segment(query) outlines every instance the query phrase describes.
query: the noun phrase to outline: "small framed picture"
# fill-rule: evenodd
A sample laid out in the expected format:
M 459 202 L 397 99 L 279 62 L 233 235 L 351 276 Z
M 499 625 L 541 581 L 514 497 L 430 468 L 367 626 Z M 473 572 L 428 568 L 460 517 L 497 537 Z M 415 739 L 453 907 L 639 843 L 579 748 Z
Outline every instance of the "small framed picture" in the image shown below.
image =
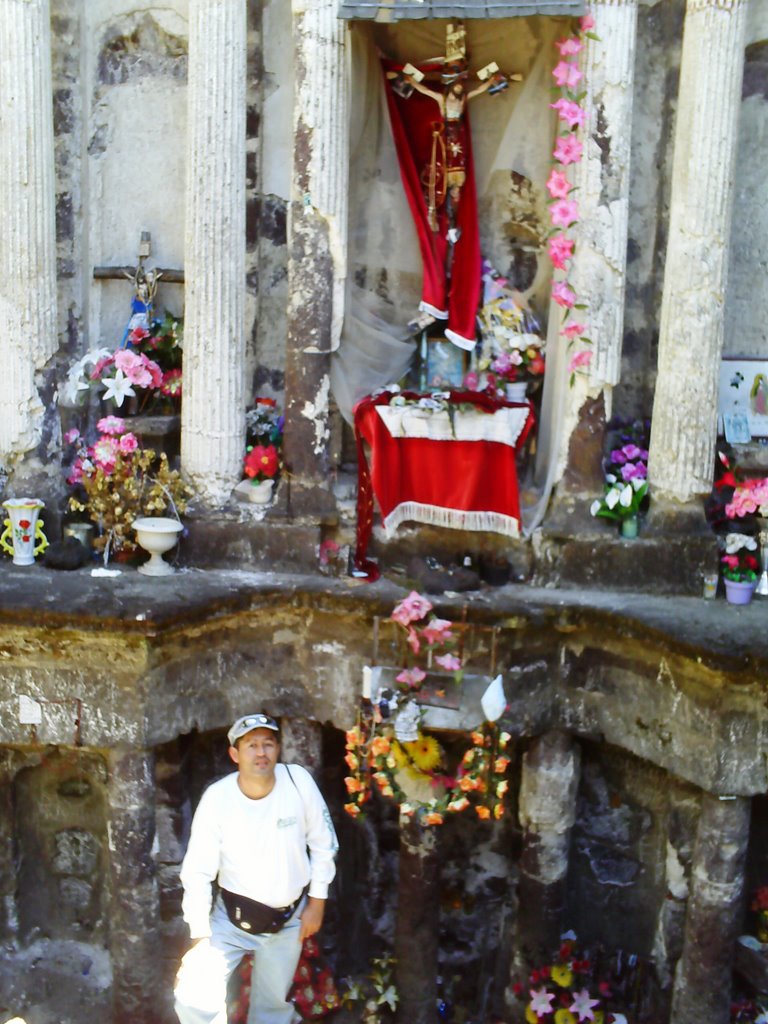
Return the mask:
M 768 437 L 768 359 L 743 357 L 729 358 L 721 361 L 719 385 L 718 430 L 723 433 L 729 443 L 748 443 L 752 438 Z
M 457 389 L 461 388 L 466 370 L 466 363 L 467 353 L 442 336 L 427 339 L 426 378 L 426 389 Z

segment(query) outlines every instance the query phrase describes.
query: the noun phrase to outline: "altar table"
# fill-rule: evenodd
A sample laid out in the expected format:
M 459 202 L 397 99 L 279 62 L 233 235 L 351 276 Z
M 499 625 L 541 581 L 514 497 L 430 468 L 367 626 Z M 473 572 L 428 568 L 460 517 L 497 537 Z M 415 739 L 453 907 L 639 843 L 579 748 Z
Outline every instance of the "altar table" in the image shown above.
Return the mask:
M 391 392 L 364 398 L 355 407 L 354 418 L 358 449 L 358 482 L 356 570 L 374 580 L 378 569 L 366 557 L 373 521 L 374 494 L 378 502 L 386 533 L 391 536 L 402 522 L 411 521 L 471 531 L 492 531 L 516 538 L 519 534 L 520 516 L 515 450 L 525 439 L 534 421 L 530 403 L 512 403 L 481 392 L 449 392 L 447 400 L 430 409 L 430 397 L 406 392 L 395 398 Z M 370 452 L 370 466 L 364 445 L 366 441 Z

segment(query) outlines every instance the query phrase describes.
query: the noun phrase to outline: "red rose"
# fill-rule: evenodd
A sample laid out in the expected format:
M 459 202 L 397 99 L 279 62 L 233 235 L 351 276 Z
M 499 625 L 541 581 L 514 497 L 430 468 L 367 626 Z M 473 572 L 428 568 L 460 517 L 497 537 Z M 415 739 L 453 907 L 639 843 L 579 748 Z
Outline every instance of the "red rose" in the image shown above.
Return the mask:
M 28 520 L 24 519 L 19 521 L 19 525 L 22 529 L 26 530 L 30 528 L 31 524 L 32 523 Z

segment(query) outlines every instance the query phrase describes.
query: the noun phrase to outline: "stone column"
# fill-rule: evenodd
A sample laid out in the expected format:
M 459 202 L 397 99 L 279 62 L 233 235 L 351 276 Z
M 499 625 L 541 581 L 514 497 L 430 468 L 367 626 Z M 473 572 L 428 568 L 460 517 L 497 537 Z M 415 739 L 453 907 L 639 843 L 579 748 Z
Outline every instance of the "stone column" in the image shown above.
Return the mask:
M 438 967 L 440 878 L 438 849 L 439 827 L 422 827 L 416 820 L 401 817 L 397 912 L 395 942 L 396 986 L 399 993 L 398 1020 L 406 1024 L 436 1024 L 437 975 Z
M 35 385 L 35 374 L 56 351 L 56 253 L 50 21 L 49 0 L 5 0 L 0 6 L 0 224 L 4 225 L 0 257 L 0 461 L 32 449 L 40 437 L 43 409 Z
M 110 893 L 109 918 L 110 948 L 113 976 L 113 1024 L 155 1024 L 158 1018 L 158 1005 L 164 1001 L 160 986 L 159 899 L 153 849 L 155 834 L 155 800 L 154 757 L 149 751 L 110 750 L 108 790 L 109 812 L 108 828 Z
M 223 505 L 241 475 L 245 436 L 244 343 L 245 253 L 245 142 L 246 4 L 239 0 L 190 0 L 185 261 L 185 312 L 184 397 L 182 405 L 182 463 L 203 500 L 212 505 Z
M 335 507 L 329 487 L 329 445 L 330 353 L 338 347 L 343 315 L 346 268 L 347 206 L 349 149 L 347 24 L 338 18 L 336 0 L 293 0 L 295 85 L 293 170 L 288 224 L 289 290 L 285 378 L 285 459 L 290 473 L 289 492 L 282 496 L 291 515 L 314 515 Z
M 533 743 L 523 759 L 519 806 L 520 823 L 523 829 L 523 847 L 520 861 L 518 890 L 519 901 L 517 946 L 523 949 L 554 948 L 562 931 L 571 831 L 575 818 L 576 796 L 580 775 L 580 749 L 566 733 L 554 731 L 542 736 Z
M 637 0 L 592 0 L 589 9 L 595 20 L 594 32 L 600 40 L 585 38 L 581 64 L 586 95 L 582 103 L 589 119 L 582 161 L 576 165 L 572 179 L 578 190 L 574 194 L 580 209 L 576 252 L 571 277 L 579 299 L 587 304 L 588 335 L 593 341 L 593 355 L 589 378 L 591 386 L 614 385 L 619 382 L 624 323 L 632 119 L 637 20 Z
M 719 366 L 722 352 L 724 300 L 728 260 L 733 177 L 743 72 L 747 0 L 687 0 L 676 123 L 669 233 L 661 313 L 658 366 L 648 470 L 652 494 L 682 503 L 710 492 L 715 453 Z
M 744 872 L 750 828 L 750 801 L 745 797 L 720 798 L 707 794 L 703 797 L 692 866 L 691 893 L 686 920 L 683 952 L 676 971 L 671 1019 L 674 1024 L 727 1024 L 729 1016 L 734 945 L 740 929 L 743 906 Z

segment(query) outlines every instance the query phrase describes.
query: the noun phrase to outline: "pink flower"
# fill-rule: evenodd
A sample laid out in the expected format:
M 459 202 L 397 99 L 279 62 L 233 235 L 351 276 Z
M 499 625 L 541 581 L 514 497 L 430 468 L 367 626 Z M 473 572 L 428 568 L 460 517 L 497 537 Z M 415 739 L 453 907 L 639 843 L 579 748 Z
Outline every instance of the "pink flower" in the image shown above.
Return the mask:
M 585 15 L 580 18 L 580 31 L 583 33 L 587 32 L 594 28 L 595 24 L 594 16 L 589 15 Z
M 572 308 L 576 300 L 576 295 L 566 282 L 558 282 L 552 286 L 552 299 L 558 304 L 566 308 Z
M 125 422 L 122 418 L 111 415 L 99 420 L 96 425 L 98 430 L 102 433 L 112 435 L 118 435 L 123 433 L 125 429 Z
M 490 368 L 496 373 L 503 375 L 509 372 L 512 366 L 512 361 L 509 353 L 503 352 L 496 357 L 490 365 Z
M 573 64 L 562 60 L 551 72 L 559 88 L 564 88 L 571 89 L 575 87 L 583 76 L 581 71 Z
M 446 654 L 435 657 L 435 662 L 441 667 L 447 671 L 459 671 L 461 668 L 461 662 L 459 658 L 451 654 Z
M 581 350 L 572 356 L 568 366 L 568 372 L 571 373 L 587 367 L 591 364 L 593 354 L 591 350 Z
M 565 173 L 553 168 L 547 181 L 546 186 L 552 198 L 561 199 L 567 199 L 569 193 L 572 187 Z
M 120 350 L 115 355 L 115 364 L 125 375 L 132 384 L 144 389 L 151 384 L 152 378 L 145 364 L 147 358 L 130 350 Z
M 583 46 L 582 42 L 575 37 L 573 37 L 566 39 L 557 41 L 555 44 L 559 51 L 562 57 L 574 56 L 582 50 Z
M 408 670 L 404 670 L 396 677 L 396 681 L 407 685 L 412 688 L 417 688 L 423 681 L 426 677 L 426 673 L 418 666 Z
M 643 462 L 637 463 L 626 463 L 621 469 L 621 475 L 624 481 L 629 481 L 636 479 L 645 479 L 647 476 L 647 467 Z
M 556 160 L 565 165 L 578 162 L 581 160 L 583 152 L 583 145 L 572 133 L 558 138 L 553 154 Z
M 567 228 L 573 223 L 578 220 L 579 209 L 578 204 L 575 200 L 565 199 L 561 199 L 552 204 L 550 208 L 550 214 L 553 225 L 560 227 Z
M 472 391 L 477 391 L 479 388 L 479 375 L 474 371 L 469 371 L 464 378 L 463 384 L 466 389 Z
M 412 622 L 416 621 L 424 617 L 431 611 L 433 606 L 430 602 L 415 591 L 412 591 L 407 597 L 396 606 L 391 615 L 392 620 L 404 626 L 408 626 Z
M 72 428 L 63 435 L 63 439 L 66 444 L 72 444 L 80 438 L 80 431 L 76 428 Z
M 734 569 L 738 568 L 739 562 L 739 558 L 737 554 L 733 554 L 729 555 L 727 554 L 721 557 L 721 562 L 725 564 L 728 567 Z
M 114 365 L 114 355 L 110 355 L 97 360 L 91 373 L 91 380 L 100 380 L 101 377 L 104 370 Z
M 585 123 L 586 111 L 576 102 L 562 97 L 549 107 L 557 110 L 560 118 L 568 124 L 570 130 Z
M 410 625 L 407 629 L 407 642 L 414 654 L 418 654 L 420 650 L 420 641 L 418 633 Z
M 453 635 L 450 631 L 452 624 L 449 620 L 444 620 L 437 618 L 433 618 L 421 631 L 423 638 L 429 646 L 433 646 L 437 644 L 446 642 Z
M 582 335 L 586 329 L 586 325 L 582 323 L 572 322 L 564 327 L 561 332 L 563 336 L 564 336 L 570 341 Z
M 138 446 L 138 441 L 135 435 L 131 432 L 129 432 L 120 437 L 119 442 L 119 446 L 120 452 L 125 454 L 130 453 L 136 450 Z
M 117 456 L 119 451 L 117 439 L 111 436 L 103 435 L 95 444 L 93 448 L 93 458 L 95 463 L 107 473 L 111 472 L 114 467 Z
M 151 386 L 154 388 L 160 388 L 164 382 L 164 374 L 159 364 L 142 354 L 142 358 L 145 369 L 149 372 L 151 380 Z
M 567 267 L 566 261 L 570 259 L 573 255 L 573 241 L 562 235 L 558 235 L 551 238 L 549 242 L 549 256 L 555 269 L 565 270 Z
M 149 336 L 149 332 L 146 328 L 139 326 L 134 329 L 128 336 L 128 341 L 132 344 L 136 345 Z
M 182 389 L 182 371 L 179 369 L 174 369 L 167 372 L 163 377 L 161 388 L 161 392 L 165 395 L 173 397 L 180 396 Z

